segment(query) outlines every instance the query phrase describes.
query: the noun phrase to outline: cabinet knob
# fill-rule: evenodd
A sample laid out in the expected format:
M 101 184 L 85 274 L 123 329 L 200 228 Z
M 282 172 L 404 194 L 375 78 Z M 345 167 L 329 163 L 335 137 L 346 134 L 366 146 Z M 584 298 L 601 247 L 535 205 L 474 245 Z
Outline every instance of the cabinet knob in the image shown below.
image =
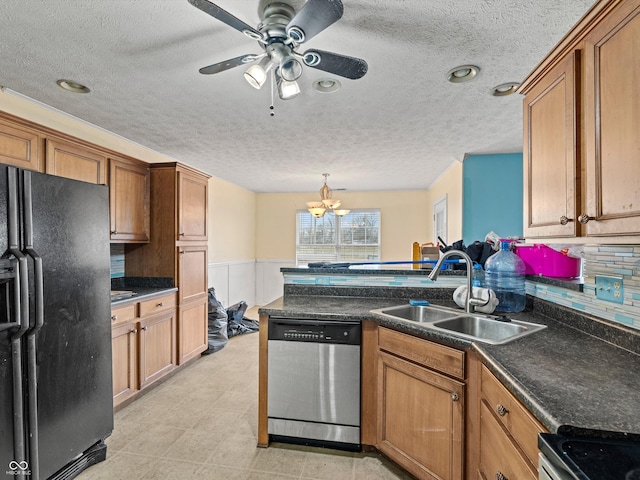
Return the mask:
M 178 253 L 181 255 L 185 254 L 185 251 L 183 250 Z
M 185 233 L 179 233 L 179 236 L 185 236 Z
M 498 471 L 496 474 L 496 480 L 508 480 L 508 476 L 507 478 L 502 472 Z
M 595 217 L 590 216 L 586 214 L 582 214 L 578 217 L 578 221 L 582 224 L 586 224 L 591 220 L 595 220 Z
M 502 416 L 506 415 L 509 411 L 506 407 L 501 404 L 498 404 L 496 408 L 496 411 L 498 415 L 502 417 Z
M 117 317 L 118 316 L 115 315 L 111 316 L 111 320 L 114 321 L 118 320 L 117 319 Z
M 165 303 L 161 302 L 157 304 L 156 307 L 161 307 L 165 305 L 163 304 Z
M 141 330 L 146 331 L 147 330 L 147 326 L 143 326 L 145 327 L 141 327 Z
M 451 398 L 453 402 L 454 400 L 454 402 L 459 400 L 459 395 L 456 393 L 451 393 Z
M 113 230 L 112 232 L 111 230 L 111 234 L 117 234 L 118 233 L 117 230 Z
M 563 225 L 567 225 L 567 223 L 575 221 L 573 220 L 575 219 L 570 219 L 564 215 L 560 217 L 560 224 Z
M 133 328 L 135 329 L 130 330 L 130 333 L 134 334 L 137 333 L 137 329 Z

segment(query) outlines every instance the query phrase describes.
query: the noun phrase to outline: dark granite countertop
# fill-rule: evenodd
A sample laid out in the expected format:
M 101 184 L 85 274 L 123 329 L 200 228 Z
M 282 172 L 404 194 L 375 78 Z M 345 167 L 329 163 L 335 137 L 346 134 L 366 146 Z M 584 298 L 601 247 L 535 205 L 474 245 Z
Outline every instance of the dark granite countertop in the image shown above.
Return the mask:
M 179 290 L 175 287 L 129 287 L 124 290 L 133 292 L 133 295 L 125 298 L 121 296 L 113 298 L 111 302 L 111 306 L 119 306 L 131 302 L 142 301 Z
M 485 364 L 524 405 L 553 433 L 592 434 L 599 432 L 616 432 L 612 435 L 640 434 L 640 334 L 623 326 L 618 326 L 590 317 L 584 318 L 568 309 L 542 301 L 529 299 L 527 311 L 512 316 L 516 319 L 545 324 L 548 328 L 504 345 L 492 345 L 464 340 L 452 334 L 437 332 L 420 323 L 402 320 L 395 320 L 369 313 L 372 310 L 401 304 L 414 297 L 392 298 L 370 295 L 366 297 L 352 296 L 339 296 L 339 289 L 328 296 L 314 295 L 287 295 L 260 309 L 260 313 L 272 316 L 331 319 L 368 319 L 404 332 L 477 352 Z M 433 293 L 440 299 L 428 298 L 434 303 L 451 306 L 450 296 L 443 295 L 448 289 Z
M 347 267 L 333 267 L 314 268 L 303 266 L 281 267 L 280 272 L 285 273 L 312 274 L 337 275 L 398 275 L 415 275 L 426 276 L 431 272 L 431 268 L 412 269 L 411 264 L 406 265 L 355 266 Z M 466 268 L 456 270 L 441 270 L 438 275 L 459 275 L 466 276 Z

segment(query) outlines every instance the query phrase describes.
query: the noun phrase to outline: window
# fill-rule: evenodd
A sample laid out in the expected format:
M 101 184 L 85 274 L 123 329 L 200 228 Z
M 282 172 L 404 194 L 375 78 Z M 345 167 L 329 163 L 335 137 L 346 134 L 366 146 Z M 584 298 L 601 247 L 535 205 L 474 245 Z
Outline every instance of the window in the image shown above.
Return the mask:
M 380 261 L 380 210 L 366 210 L 353 210 L 348 214 L 341 217 L 328 213 L 318 219 L 305 210 L 301 210 L 296 213 L 296 264 L 303 264 L 320 261 L 335 262 Z

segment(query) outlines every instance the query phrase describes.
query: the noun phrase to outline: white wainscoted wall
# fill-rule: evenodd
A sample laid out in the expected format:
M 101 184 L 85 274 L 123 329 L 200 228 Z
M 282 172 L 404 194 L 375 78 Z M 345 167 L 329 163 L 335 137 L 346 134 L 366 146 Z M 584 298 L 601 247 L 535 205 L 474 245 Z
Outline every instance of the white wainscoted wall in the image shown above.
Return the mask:
M 215 289 L 216 297 L 224 306 L 228 307 L 240 301 L 245 301 L 249 307 L 265 305 L 283 295 L 283 278 L 280 267 L 295 265 L 295 260 L 291 260 L 255 260 L 209 263 L 208 268 L 208 286 Z

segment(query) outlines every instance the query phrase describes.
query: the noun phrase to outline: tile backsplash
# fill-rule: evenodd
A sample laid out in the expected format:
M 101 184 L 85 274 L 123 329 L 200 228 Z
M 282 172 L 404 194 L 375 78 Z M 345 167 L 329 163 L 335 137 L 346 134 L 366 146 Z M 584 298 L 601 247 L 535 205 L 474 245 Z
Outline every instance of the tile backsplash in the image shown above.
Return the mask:
M 584 246 L 584 287 L 582 292 L 574 291 L 531 281 L 527 281 L 527 293 L 534 296 L 592 315 L 625 325 L 640 330 L 640 245 L 599 245 L 599 246 Z M 624 296 L 622 304 L 613 303 L 596 298 L 595 279 L 596 275 L 604 275 L 622 278 L 624 285 Z
M 111 278 L 120 278 L 125 276 L 125 248 L 124 244 L 110 244 L 110 259 L 111 261 L 110 266 Z

